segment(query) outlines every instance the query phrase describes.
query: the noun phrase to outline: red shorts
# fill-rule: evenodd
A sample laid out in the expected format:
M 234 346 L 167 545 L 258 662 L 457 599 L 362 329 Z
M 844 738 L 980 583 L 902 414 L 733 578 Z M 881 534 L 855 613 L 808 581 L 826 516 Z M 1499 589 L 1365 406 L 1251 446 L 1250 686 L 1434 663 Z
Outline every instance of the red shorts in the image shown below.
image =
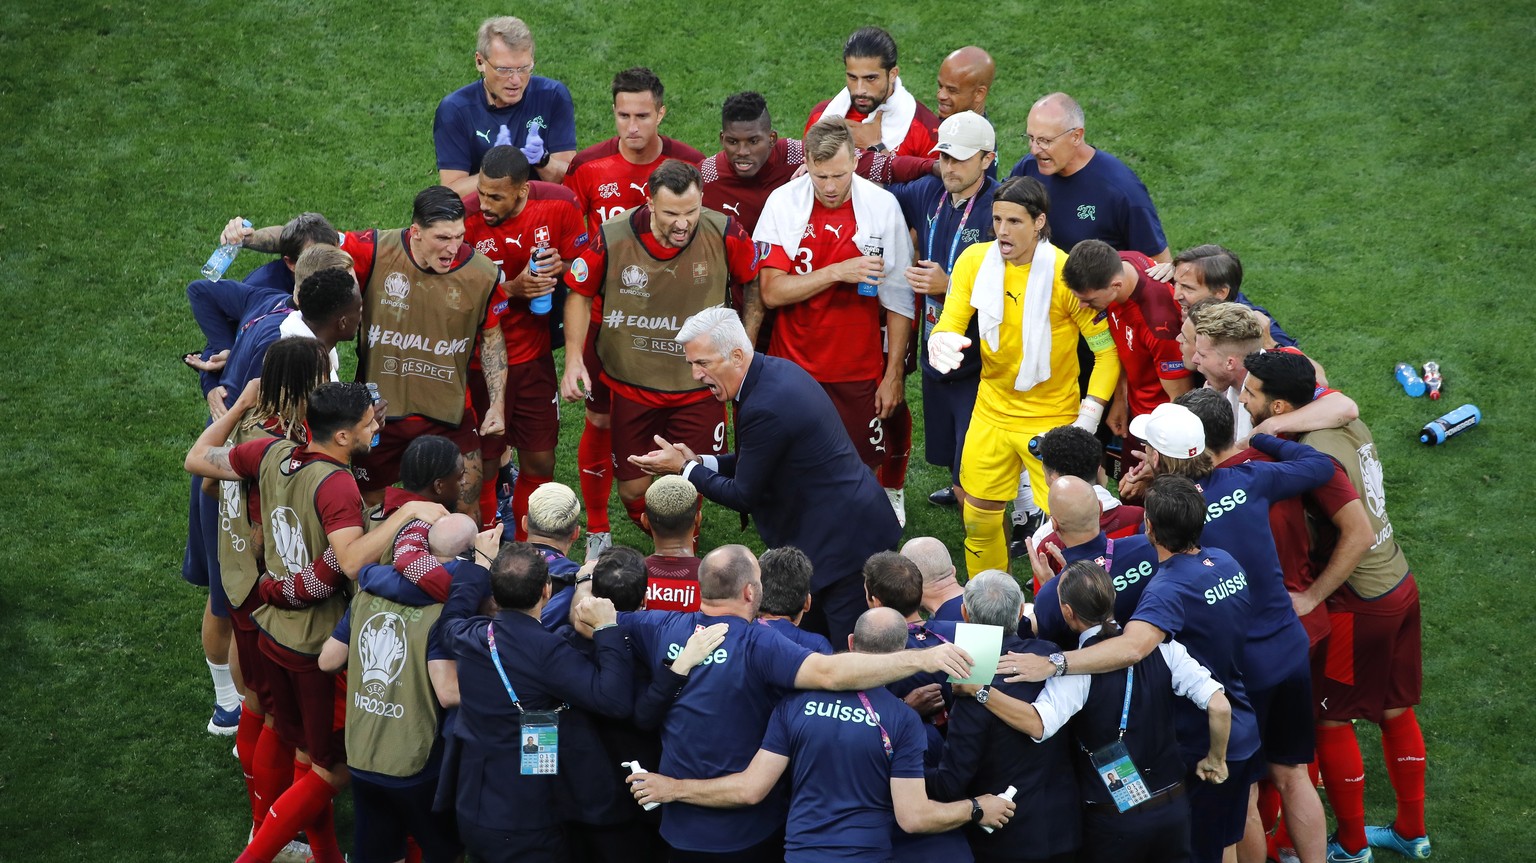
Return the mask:
M 503 453 L 510 447 L 526 452 L 552 451 L 557 447 L 559 428 L 558 379 L 552 354 L 529 361 L 509 366 L 505 385 L 505 433 L 480 438 L 483 461 L 488 465 L 498 464 Z M 489 399 L 482 376 L 471 377 L 469 387 L 471 399 L 477 415 L 485 415 Z
M 1361 718 L 1380 725 L 1386 710 L 1412 707 L 1419 703 L 1422 690 L 1421 611 L 1416 583 L 1410 572 L 1393 590 L 1372 600 L 1362 600 L 1345 587 L 1336 592 L 1328 602 L 1330 633 L 1313 653 L 1313 687 L 1318 719 L 1342 722 Z
M 478 454 L 480 450 L 477 414 L 472 408 L 466 408 L 460 425 L 456 428 L 418 416 L 388 421 L 379 433 L 379 442 L 368 454 L 354 459 L 353 466 L 359 489 L 364 492 L 376 491 L 395 484 L 399 478 L 399 466 L 405 450 L 411 441 L 423 435 L 433 434 L 445 437 L 453 441 L 465 455 Z
M 876 380 L 820 384 L 832 401 L 843 424 L 862 462 L 874 469 L 884 462 L 887 450 L 884 427 L 875 410 L 875 396 L 880 382 Z
M 628 461 L 629 455 L 643 455 L 657 449 L 653 437 L 659 435 L 670 442 L 685 444 L 698 455 L 717 455 L 724 452 L 726 415 L 724 405 L 711 397 L 699 402 L 678 407 L 656 408 L 640 404 L 614 392 L 611 399 L 611 422 L 614 459 L 614 477 L 621 481 L 632 481 L 646 476 L 645 472 Z
M 601 378 L 603 366 L 596 349 L 597 326 L 593 326 L 588 332 L 583 351 L 583 361 L 591 382 L 591 388 L 586 398 L 585 409 L 596 414 L 607 414 L 611 412 L 611 390 Z
M 346 696 L 345 676 L 323 672 L 311 662 L 308 670 L 295 670 L 274 658 L 273 651 L 288 655 L 284 658 L 291 664 L 295 655 L 263 635 L 260 648 L 269 658 L 271 701 L 263 704 L 273 716 L 276 730 L 283 741 L 305 751 L 316 766 L 329 770 L 346 762 L 344 739 Z
M 270 692 L 271 662 L 260 649 L 260 632 L 251 617 L 252 613 L 263 604 L 257 589 L 253 587 L 243 606 L 231 609 L 232 634 L 240 668 L 240 673 L 246 688 L 260 703 L 264 710 L 270 711 L 271 696 Z

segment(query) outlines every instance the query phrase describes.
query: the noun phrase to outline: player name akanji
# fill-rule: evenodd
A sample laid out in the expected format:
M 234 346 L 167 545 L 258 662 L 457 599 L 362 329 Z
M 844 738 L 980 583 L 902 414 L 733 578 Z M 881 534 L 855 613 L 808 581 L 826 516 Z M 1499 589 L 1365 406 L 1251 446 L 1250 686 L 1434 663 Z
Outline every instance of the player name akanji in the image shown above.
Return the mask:
M 689 582 L 680 587 L 669 587 L 653 582 L 647 588 L 646 599 L 648 603 L 662 602 L 667 603 L 673 603 L 692 608 L 696 602 L 697 583 Z

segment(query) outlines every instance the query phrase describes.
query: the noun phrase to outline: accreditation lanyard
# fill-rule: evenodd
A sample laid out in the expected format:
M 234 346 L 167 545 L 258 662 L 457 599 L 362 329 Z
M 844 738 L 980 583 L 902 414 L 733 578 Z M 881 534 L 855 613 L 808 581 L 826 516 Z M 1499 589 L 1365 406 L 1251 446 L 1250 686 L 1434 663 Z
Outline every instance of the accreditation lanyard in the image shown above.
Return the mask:
M 858 696 L 869 717 L 875 719 L 877 727 L 880 731 L 883 749 L 888 762 L 893 760 L 893 747 L 888 733 L 878 718 L 878 715 L 864 692 L 859 690 Z
M 942 643 L 951 643 L 939 633 L 926 627 L 924 623 L 908 623 L 909 636 L 911 635 L 918 641 L 925 641 L 928 635 L 931 635 Z
M 1098 559 L 1107 575 L 1113 576 L 1112 568 L 1113 566 L 1114 541 L 1112 538 L 1106 538 L 1106 549 L 1104 554 Z
M 1119 726 L 1118 739 L 1123 740 L 1128 724 L 1128 717 L 1132 694 L 1134 675 L 1134 666 L 1126 669 L 1126 686 L 1122 714 Z
M 946 264 L 944 268 L 946 273 L 951 273 L 957 257 L 960 238 L 968 221 L 975 201 L 980 195 L 980 190 L 967 201 L 967 203 L 954 232 Z M 930 222 L 927 245 L 929 256 L 933 254 L 937 225 L 944 211 L 947 196 L 947 192 L 941 195 L 933 218 Z
M 523 709 L 506 673 L 501 659 L 497 650 L 494 635 L 494 620 L 487 626 L 487 639 L 491 658 L 507 692 L 514 706 L 522 713 Z

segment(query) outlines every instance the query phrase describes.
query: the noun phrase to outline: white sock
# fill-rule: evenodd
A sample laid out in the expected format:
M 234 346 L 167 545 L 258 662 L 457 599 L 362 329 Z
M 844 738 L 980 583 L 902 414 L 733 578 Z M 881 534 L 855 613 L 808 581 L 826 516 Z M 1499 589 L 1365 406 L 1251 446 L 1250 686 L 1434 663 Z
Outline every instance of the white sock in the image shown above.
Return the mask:
M 216 702 L 219 708 L 226 710 L 231 710 L 239 706 L 241 701 L 228 664 L 218 665 L 207 659 L 207 662 L 214 685 Z
M 1014 502 L 1014 508 L 1011 521 L 1015 524 L 1023 524 L 1032 515 L 1040 511 L 1038 506 L 1035 502 L 1030 486 L 1027 472 L 1021 472 L 1017 496 Z

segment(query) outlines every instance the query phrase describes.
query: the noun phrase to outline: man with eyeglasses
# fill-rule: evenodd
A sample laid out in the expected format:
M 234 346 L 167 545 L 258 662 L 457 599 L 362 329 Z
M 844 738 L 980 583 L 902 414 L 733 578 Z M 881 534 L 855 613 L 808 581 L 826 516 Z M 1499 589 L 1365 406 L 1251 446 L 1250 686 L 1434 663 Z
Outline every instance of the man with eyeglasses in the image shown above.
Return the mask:
M 440 182 L 464 196 L 476 190 L 479 165 L 486 152 L 495 145 L 518 146 L 534 169 L 537 179 L 560 184 L 577 149 L 572 98 L 563 82 L 534 75 L 534 43 L 527 25 L 517 17 L 503 16 L 485 20 L 478 30 L 475 65 L 483 78 L 446 95 L 436 110 L 433 131 Z
M 1049 216 L 1052 240 L 1059 248 L 1069 249 L 1085 239 L 1101 239 L 1120 251 L 1139 251 L 1159 262 L 1171 262 L 1169 247 L 1157 212 L 1143 181 L 1120 160 L 1085 143 L 1085 118 L 1081 106 L 1067 94 L 1058 92 L 1045 96 L 1035 103 L 1028 114 L 1026 142 L 1030 152 L 1016 164 L 1010 175 L 1035 177 L 1046 187 L 1052 207 Z

